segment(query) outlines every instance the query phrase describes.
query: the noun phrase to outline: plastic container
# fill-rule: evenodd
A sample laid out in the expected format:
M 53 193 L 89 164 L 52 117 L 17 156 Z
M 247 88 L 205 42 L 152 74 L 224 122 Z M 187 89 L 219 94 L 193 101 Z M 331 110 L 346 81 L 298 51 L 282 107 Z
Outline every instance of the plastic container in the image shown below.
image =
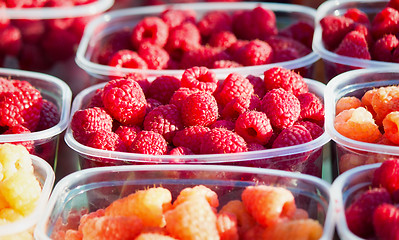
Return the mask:
M 391 156 L 399 156 L 399 146 L 394 146 L 363 142 L 354 140 L 346 137 L 337 132 L 334 127 L 335 111 L 336 102 L 342 97 L 347 96 L 354 96 L 361 97 L 368 90 L 384 86 L 399 84 L 399 70 L 391 68 L 374 68 L 372 69 L 363 69 L 350 71 L 339 75 L 329 81 L 325 89 L 324 101 L 325 103 L 325 130 L 336 145 L 336 153 L 339 172 L 340 173 L 349 168 L 347 161 L 341 161 L 341 159 L 351 156 L 352 161 L 353 161 L 350 167 L 383 161 Z
M 0 77 L 26 81 L 30 83 L 34 87 L 40 91 L 42 98 L 52 102 L 57 106 L 60 117 L 60 121 L 54 126 L 45 130 L 30 133 L 20 134 L 4 134 L 0 135 L 0 143 L 9 143 L 25 141 L 33 141 L 34 151 L 31 153 L 45 159 L 55 170 L 57 163 L 57 157 L 60 135 L 67 127 L 69 119 L 70 108 L 72 100 L 72 94 L 70 89 L 66 83 L 55 77 L 46 74 L 20 70 L 14 69 L 6 69 L 0 68 Z
M 32 227 L 33 229 L 40 219 L 42 219 L 44 211 L 47 207 L 47 204 L 52 190 L 54 185 L 55 176 L 54 172 L 52 168 L 47 162 L 40 158 L 36 156 L 31 155 L 35 175 L 42 187 L 42 191 L 36 207 L 34 211 L 29 215 L 22 219 L 9 224 L 4 225 L 0 225 L 0 239 L 16 239 L 16 236 L 13 235 L 22 233 L 26 231 L 33 232 Z
M 375 0 L 371 1 L 367 0 L 340 0 L 338 1 L 326 1 L 319 6 L 315 18 L 315 28 L 312 47 L 315 53 L 319 54 L 324 63 L 324 73 L 327 81 L 339 74 L 347 71 L 362 68 L 367 68 L 386 67 L 397 68 L 399 65 L 396 63 L 372 60 L 368 60 L 357 58 L 339 55 L 325 48 L 322 39 L 322 29 L 320 24 L 320 20 L 329 15 L 342 16 L 349 8 L 356 8 L 364 12 L 368 15 L 371 21 L 375 15 L 383 9 L 389 1 L 387 0 Z
M 355 196 L 360 193 L 368 190 L 371 185 L 374 171 L 382 164 L 380 163 L 376 163 L 362 166 L 349 170 L 338 177 L 334 181 L 331 188 L 331 195 L 333 199 L 333 206 L 335 213 L 336 211 L 335 219 L 338 236 L 342 239 L 353 240 L 362 240 L 363 238 L 358 237 L 349 230 L 346 220 L 345 214 L 345 210 L 350 204 Z
M 276 16 L 277 25 L 279 29 L 299 20 L 314 22 L 315 13 L 315 9 L 308 7 L 292 4 L 235 2 L 227 3 L 213 3 L 208 2 L 204 3 L 176 4 L 130 8 L 109 12 L 89 23 L 77 50 L 76 61 L 79 66 L 98 81 L 108 81 L 111 74 L 116 72 L 120 75 L 135 72 L 145 73 L 149 76 L 171 75 L 175 76 L 179 76 L 183 73 L 184 69 L 178 70 L 147 70 L 127 68 L 118 68 L 96 63 L 92 58 L 97 53 L 103 41 L 116 32 L 126 28 L 131 29 L 143 18 L 149 16 L 157 16 L 165 10 L 172 7 L 172 9 L 187 9 L 195 11 L 198 19 L 211 10 L 220 10 L 230 12 L 241 10 L 250 10 L 258 6 L 272 10 Z M 305 77 L 313 78 L 313 68 L 314 64 L 320 57 L 316 54 L 312 52 L 303 57 L 293 60 L 272 64 L 231 68 L 212 69 L 218 76 L 227 76 L 228 73 L 237 72 L 245 75 L 249 74 L 260 75 L 266 70 L 274 66 L 281 66 L 290 69 L 299 69 Z
M 79 91 L 86 87 L 90 86 L 90 79 L 88 75 L 76 65 L 74 59 L 77 46 L 83 34 L 84 27 L 88 21 L 109 9 L 113 4 L 114 0 L 97 0 L 87 4 L 64 7 L 16 8 L 8 8 L 0 10 L 2 15 L 10 18 L 10 25 L 17 28 L 22 33 L 22 38 L 21 49 L 15 54 L 5 54 L 4 59 L 3 67 L 40 72 L 55 76 L 61 79 L 69 84 L 74 93 Z
M 102 150 L 85 146 L 74 139 L 71 128 L 69 126 L 65 135 L 65 141 L 69 147 L 79 154 L 79 159 L 81 168 L 86 168 L 96 166 L 104 166 L 128 164 L 143 164 L 166 163 L 172 163 L 178 161 L 182 161 L 186 163 L 207 164 L 222 164 L 259 167 L 302 172 L 320 176 L 321 172 L 323 156 L 323 147 L 330 139 L 325 131 L 322 136 L 307 143 L 288 147 L 239 153 L 223 154 L 207 154 L 178 156 L 168 155 L 152 155 Z M 98 88 L 104 87 L 105 83 L 101 83 L 86 89 L 77 95 L 73 102 L 71 110 L 71 117 L 77 110 L 86 108 L 88 102 Z M 309 91 L 314 93 L 322 99 L 323 97 L 324 84 L 315 80 L 305 79 L 308 85 Z
M 329 190 L 330 184 L 318 178 L 302 174 L 276 170 L 226 166 L 198 165 L 179 165 L 120 166 L 95 168 L 87 169 L 70 174 L 57 183 L 50 198 L 47 210 L 35 230 L 36 239 L 44 240 L 49 238 L 60 222 L 72 226 L 79 220 L 79 213 L 96 210 L 107 206 L 113 201 L 136 191 L 155 186 L 161 186 L 170 190 L 172 194 L 172 200 L 184 188 L 201 184 L 210 188 L 218 194 L 219 206 L 223 206 L 228 201 L 234 199 L 240 199 L 241 192 L 246 186 L 262 184 L 283 186 L 293 192 L 297 206 L 306 210 L 311 218 L 316 219 L 323 225 L 324 232 L 321 239 L 332 239 L 332 234 L 334 230 L 334 214 L 331 203 L 331 198 Z

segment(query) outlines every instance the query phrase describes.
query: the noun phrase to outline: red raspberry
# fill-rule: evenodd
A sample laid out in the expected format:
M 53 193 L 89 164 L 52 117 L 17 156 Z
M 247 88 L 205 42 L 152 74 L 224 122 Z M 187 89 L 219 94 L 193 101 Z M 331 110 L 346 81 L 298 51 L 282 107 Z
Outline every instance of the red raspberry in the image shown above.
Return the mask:
M 227 53 L 233 56 L 234 56 L 237 51 L 242 47 L 246 45 L 249 41 L 247 40 L 236 39 L 238 40 L 236 41 L 230 45 L 231 46 L 226 49 L 226 51 Z
M 273 55 L 273 50 L 272 48 L 267 42 L 259 40 L 252 40 L 237 50 L 237 51 L 234 56 L 234 59 L 245 66 L 261 65 L 270 63 L 272 59 Z
M 324 133 L 324 129 L 317 124 L 309 121 L 298 121 L 293 125 L 300 125 L 306 128 L 310 133 L 312 137 L 312 139 L 315 139 L 322 135 Z
M 169 27 L 161 18 L 153 16 L 149 16 L 143 18 L 133 29 L 131 38 L 132 44 L 134 48 L 138 49 L 141 44 L 148 42 L 152 44 L 157 45 L 161 47 L 165 46 L 168 39 L 169 31 Z
M 240 136 L 236 133 L 226 129 L 222 128 L 215 128 L 206 133 L 205 133 L 201 141 L 200 154 L 213 154 L 232 153 L 247 152 L 247 148 L 245 140 Z
M 181 114 L 182 120 L 185 126 L 196 126 L 194 125 L 203 126 L 208 126 L 216 121 L 218 117 L 218 108 L 216 100 L 213 96 L 206 92 L 200 92 L 189 95 L 183 102 L 181 109 Z
M 127 148 L 130 148 L 135 139 L 137 135 L 141 130 L 141 128 L 137 126 L 124 126 L 122 125 L 118 127 L 115 132 L 120 138 Z
M 236 36 L 232 32 L 228 31 L 221 31 L 216 33 L 215 33 L 210 36 L 209 42 L 208 44 L 213 47 L 217 47 L 225 49 L 229 48 L 232 44 L 236 42 L 237 40 Z
M 233 20 L 232 25 L 233 31 L 238 38 L 248 40 L 257 39 L 264 40 L 268 38 L 269 36 L 276 35 L 278 31 L 276 24 L 276 17 L 273 11 L 269 9 L 261 8 L 263 7 L 259 6 L 251 10 L 236 11 L 233 16 Z
M 188 9 L 179 9 L 167 8 L 167 9 L 162 12 L 161 12 L 160 16 L 161 18 L 169 27 L 171 29 L 180 25 L 185 22 L 190 22 L 195 23 L 196 19 L 196 13 L 194 10 Z
M 200 144 L 205 133 L 209 132 L 211 130 L 207 127 L 199 126 L 192 126 L 185 128 L 177 132 L 176 133 L 173 139 L 173 143 L 176 147 L 183 146 L 181 147 L 186 147 L 192 150 L 195 154 L 199 154 L 200 152 Z
M 21 69 L 33 71 L 43 71 L 47 70 L 51 68 L 52 64 L 47 58 L 42 56 L 43 52 L 43 51 L 39 46 L 31 44 L 24 44 L 21 49 L 18 56 L 18 63 Z
M 216 89 L 217 88 L 218 80 L 216 77 L 216 74 L 212 71 L 205 67 L 191 67 L 193 68 L 186 69 L 183 74 L 181 80 L 181 87 L 186 88 L 194 89 L 198 89 L 202 91 L 206 91 L 212 94 Z
M 265 113 L 256 111 L 249 111 L 240 115 L 237 120 L 235 124 L 235 132 L 241 136 L 248 143 L 254 142 L 259 144 L 264 145 L 268 142 L 273 133 L 273 130 L 269 120 Z
M 399 10 L 399 2 L 396 0 L 390 0 L 386 6 L 389 7 Z
M 347 224 L 349 229 L 355 234 L 360 237 L 364 238 L 373 237 L 373 222 L 372 224 L 373 217 L 373 213 L 378 206 L 383 203 L 391 203 L 391 199 L 388 191 L 384 188 L 374 188 L 364 192 L 353 201 L 347 209 L 346 207 L 345 213 Z
M 103 88 L 100 88 L 96 90 L 94 94 L 91 98 L 86 108 L 99 107 L 104 107 L 102 99 Z
M 163 104 L 168 104 L 175 91 L 180 88 L 181 83 L 180 79 L 177 78 L 173 76 L 162 75 L 164 76 L 160 76 L 156 77 L 149 87 L 147 95 L 150 99 L 151 98 L 155 99 L 159 101 Z
M 152 44 L 148 42 L 147 42 L 140 45 L 137 51 L 139 55 L 147 64 L 148 69 L 153 69 L 157 70 L 161 69 L 165 69 L 168 67 L 168 63 L 170 59 L 169 54 L 168 52 L 161 47 L 157 45 Z
M 367 25 L 368 26 L 361 24 L 355 24 L 354 31 L 356 31 L 364 35 L 364 36 L 369 47 L 370 49 L 373 46 L 374 42 L 373 35 L 372 37 L 371 31 L 371 27 Z
M 397 206 L 390 204 L 384 203 L 386 204 L 382 204 L 375 209 L 373 216 L 373 225 L 375 230 L 375 234 L 378 239 L 385 240 L 399 240 L 399 210 Z
M 371 26 L 371 32 L 374 38 L 378 39 L 382 37 L 387 34 L 393 34 L 395 35 L 399 33 L 399 11 L 395 9 L 390 7 L 387 7 L 382 10 L 376 14 L 376 15 L 372 21 Z
M 300 103 L 301 109 L 300 115 L 300 119 L 305 120 L 309 120 L 318 122 L 324 120 L 324 106 L 320 98 L 318 97 L 314 94 L 310 92 L 306 92 L 308 93 L 303 93 L 298 95 L 297 97 Z
M 313 140 L 311 134 L 308 129 L 301 125 L 293 125 L 293 126 L 286 128 L 284 128 L 274 141 L 272 147 L 273 148 L 277 148 L 284 147 L 293 146 L 309 142 Z
M 235 68 L 242 67 L 242 65 L 241 64 L 231 60 L 219 60 L 214 62 L 213 63 L 213 64 L 211 68 L 217 69 L 222 68 Z
M 329 15 L 321 19 L 320 23 L 322 30 L 322 39 L 325 46 L 327 50 L 332 50 L 336 49 L 346 34 L 353 30 L 354 26 L 355 25 L 353 20 L 349 18 L 343 16 L 339 16 Z
M 271 36 L 271 37 L 266 40 L 266 41 L 270 46 L 273 50 L 273 62 L 277 62 L 276 58 L 277 59 L 282 58 L 279 54 L 283 54 L 283 53 L 287 54 L 288 51 L 292 51 L 291 56 L 297 56 L 297 58 L 305 56 L 311 53 L 311 48 L 309 48 L 300 42 L 294 39 L 281 36 Z
M 172 96 L 169 103 L 172 104 L 176 105 L 178 109 L 181 109 L 181 107 L 185 99 L 190 95 L 194 93 L 200 92 L 201 90 L 194 88 L 180 87 L 179 89 L 175 91 L 175 92 Z
M 75 50 L 80 40 L 72 33 L 66 30 L 59 30 L 53 29 L 55 30 L 48 31 L 43 38 L 47 40 L 41 42 L 42 47 L 47 58 L 51 61 L 61 61 L 69 59 L 75 55 Z
M 266 92 L 266 90 L 264 86 L 264 81 L 261 77 L 252 75 L 247 75 L 246 77 L 252 85 L 254 90 L 254 94 L 258 96 L 261 100 L 263 98 Z
M 0 77 L 0 92 L 12 91 L 16 91 L 18 87 L 14 86 L 13 82 L 8 79 L 4 78 L 5 77 Z
M 201 38 L 200 33 L 196 25 L 190 22 L 186 22 L 170 30 L 168 40 L 165 48 L 169 53 L 172 58 L 179 61 L 181 57 L 184 52 L 191 51 L 201 46 Z
M 294 39 L 300 42 L 310 49 L 312 48 L 312 44 L 313 38 L 314 29 L 313 22 L 309 22 L 304 20 L 297 20 L 299 21 L 293 23 L 281 30 L 280 29 L 279 35 L 290 38 Z
M 266 93 L 266 94 L 262 100 L 261 107 L 262 111 L 266 113 L 269 118 L 271 122 L 272 126 L 278 129 L 283 129 L 292 126 L 299 118 L 301 109 L 299 100 L 292 93 L 285 90 L 281 88 L 277 88 L 270 91 Z
M 130 39 L 131 31 L 123 30 L 119 31 L 117 31 L 104 38 L 99 44 L 98 49 L 96 47 L 96 51 L 94 51 L 94 54 L 92 58 L 94 62 L 96 62 L 103 65 L 108 65 L 108 62 L 109 64 L 111 58 L 117 51 L 125 49 L 132 49 L 131 43 Z
M 146 101 L 146 113 L 149 113 L 150 112 L 157 107 L 163 105 L 161 102 L 155 99 L 151 98 L 147 98 Z
M 146 112 L 146 100 L 143 92 L 141 88 L 137 82 L 133 80 L 129 79 L 121 79 L 117 80 L 112 80 L 107 83 L 104 87 L 103 96 L 103 102 L 105 108 L 113 118 L 125 125 L 140 125 L 144 119 Z
M 16 27 L 12 25 L 8 25 L 7 27 L 0 29 L 0 51 L 5 53 L 8 55 L 17 56 L 22 46 L 22 36 L 20 30 Z
M 109 66 L 113 66 L 119 68 L 132 68 L 143 69 L 147 69 L 148 67 L 147 63 L 135 52 L 130 50 L 120 50 L 113 54 L 108 64 Z
M 377 40 L 373 46 L 371 53 L 373 59 L 380 61 L 392 62 L 393 60 L 393 56 L 392 56 L 395 50 L 399 45 L 399 41 L 395 35 L 391 34 L 386 34 L 388 35 L 385 35 L 381 38 Z
M 132 147 L 128 150 L 135 153 L 147 154 L 156 155 L 163 155 L 167 153 L 167 143 L 165 139 L 163 138 L 161 134 L 151 131 L 147 131 L 143 130 L 137 134 L 136 138 L 131 146 Z
M 218 99 L 218 103 L 219 103 L 224 106 L 225 105 L 232 100 L 239 97 L 240 96 L 244 98 L 250 98 L 253 93 L 254 93 L 254 89 L 252 85 L 249 81 L 249 80 L 245 78 L 241 75 L 237 73 L 230 73 L 224 80 L 222 84 L 219 92 L 217 93 L 216 98 Z
M 352 19 L 354 22 L 365 25 L 370 25 L 370 20 L 367 15 L 366 13 L 361 10 L 357 8 L 349 8 L 343 16 Z
M 386 160 L 382 163 L 380 167 L 375 170 L 373 177 L 373 182 L 372 182 L 374 187 L 385 187 L 391 195 L 394 192 L 399 189 L 399 159 L 393 158 Z
M 183 53 L 180 63 L 180 67 L 184 69 L 189 68 L 196 66 L 203 66 L 209 68 L 213 66 L 214 62 L 222 60 L 230 60 L 231 58 L 232 57 L 223 50 L 224 49 L 207 46 L 201 46 L 197 48 Z
M 176 147 L 170 150 L 168 154 L 171 155 L 194 155 L 193 151 L 190 149 L 186 147 L 180 146 L 181 147 Z
M 126 147 L 124 143 L 119 136 L 119 135 L 113 132 L 107 131 L 95 131 L 90 134 L 85 145 L 95 148 L 100 149 L 112 151 L 116 151 L 125 152 L 127 151 Z
M 182 120 L 180 116 L 180 113 L 176 106 L 172 104 L 168 104 L 157 107 L 147 114 L 144 120 L 144 130 L 157 132 L 163 136 L 167 142 L 171 143 L 173 138 L 177 131 L 183 129 L 183 125 Z
M 214 128 L 224 128 L 231 131 L 234 131 L 235 126 L 235 122 L 234 122 L 230 120 L 226 120 L 220 119 L 218 120 L 209 126 L 209 128 L 213 129 Z
M 231 31 L 232 25 L 232 20 L 230 14 L 225 11 L 219 10 L 213 10 L 206 12 L 198 22 L 197 25 L 200 32 L 203 37 L 206 38 L 210 36 L 215 33 L 223 31 Z
M 76 111 L 73 115 L 70 123 L 73 136 L 79 143 L 85 144 L 86 140 L 90 133 L 98 131 L 105 131 L 112 132 L 112 125 L 113 119 L 103 108 L 95 107 Z
M 17 27 L 20 30 L 24 44 L 24 45 L 28 43 L 35 44 L 39 42 L 43 36 L 46 30 L 45 24 L 42 20 L 32 19 L 14 19 L 13 21 L 13 25 Z
M 27 128 L 21 125 L 16 125 L 11 127 L 10 127 L 3 133 L 1 134 L 28 134 L 32 132 Z M 28 151 L 28 152 L 33 154 L 34 152 L 34 141 L 22 141 L 20 142 L 12 142 L 12 144 L 17 145 L 21 145 L 25 147 Z
M 361 33 L 357 31 L 352 31 L 346 35 L 335 51 L 336 54 L 357 58 L 370 60 L 371 56 L 368 47 L 367 42 L 364 35 Z
M 221 115 L 224 119 L 233 120 L 233 121 L 237 119 L 240 115 L 248 111 L 249 110 L 254 110 L 259 109 L 260 104 L 260 100 L 256 95 L 252 95 L 250 99 L 248 98 L 241 97 L 241 96 L 232 100 L 228 103 L 226 105 L 223 109 L 221 113 Z
M 299 94 L 308 92 L 308 87 L 302 76 L 298 74 L 291 70 L 280 67 L 274 67 L 269 69 L 264 72 L 264 81 L 266 92 L 278 88 L 282 88 L 287 91 L 290 92 L 296 96 L 300 95 Z
M 52 102 L 45 99 L 41 100 L 43 101 L 41 110 L 40 115 L 40 119 L 35 131 L 39 131 L 48 129 L 58 124 L 60 120 L 60 113 L 56 105 Z
M 0 17 L 0 28 L 4 28 L 8 26 L 10 24 L 10 20 L 6 14 L 2 14 Z M 0 11 L 5 11 L 5 10 L 7 7 L 5 2 L 1 2 L 0 5 Z
M 248 143 L 247 145 L 248 151 L 256 151 L 265 150 L 266 148 L 266 147 L 258 143 L 252 142 L 254 143 Z

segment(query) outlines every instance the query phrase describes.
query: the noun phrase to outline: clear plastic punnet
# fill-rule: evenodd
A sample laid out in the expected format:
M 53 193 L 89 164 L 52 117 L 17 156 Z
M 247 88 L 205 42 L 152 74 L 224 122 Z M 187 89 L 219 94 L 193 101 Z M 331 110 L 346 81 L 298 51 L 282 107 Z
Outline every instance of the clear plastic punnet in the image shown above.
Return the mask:
M 271 186 L 278 186 L 290 190 L 294 196 L 297 208 L 301 208 L 309 214 L 309 218 L 317 220 L 323 226 L 323 232 L 320 239 L 326 240 L 332 238 L 334 230 L 334 212 L 332 206 L 330 191 L 330 184 L 319 178 L 304 174 L 276 170 L 233 166 L 193 165 L 172 165 L 121 166 L 103 167 L 86 169 L 72 173 L 59 181 L 53 191 L 43 217 L 35 230 L 35 239 L 48 240 L 52 237 L 67 230 L 68 226 L 75 226 L 83 214 L 105 208 L 114 201 L 137 191 L 147 189 L 151 187 L 162 187 L 171 191 L 172 199 L 176 199 L 177 195 L 182 189 L 202 185 L 209 188 L 218 195 L 219 207 L 221 207 L 231 200 L 237 200 L 241 198 L 241 194 L 245 187 L 263 184 Z

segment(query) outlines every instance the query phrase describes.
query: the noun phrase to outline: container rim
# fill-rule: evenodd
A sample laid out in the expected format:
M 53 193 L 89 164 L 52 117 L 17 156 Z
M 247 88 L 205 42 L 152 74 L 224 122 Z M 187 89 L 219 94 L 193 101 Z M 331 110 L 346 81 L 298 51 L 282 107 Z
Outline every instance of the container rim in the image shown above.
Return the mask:
M 44 176 L 44 180 L 41 193 L 39 198 L 37 202 L 37 205 L 35 209 L 31 214 L 24 218 L 6 225 L 0 225 L 0 237 L 18 233 L 27 230 L 32 227 L 40 220 L 42 215 L 44 211 L 47 207 L 47 203 L 49 199 L 52 189 L 54 185 L 55 178 L 55 174 L 52 168 L 46 161 L 39 157 L 30 154 L 32 160 L 33 166 Z
M 109 173 L 149 171 L 175 171 L 179 170 L 190 171 L 222 171 L 240 173 L 248 173 L 268 175 L 299 179 L 313 184 L 327 193 L 329 202 L 327 208 L 323 234 L 321 239 L 331 239 L 333 232 L 333 225 L 334 213 L 331 202 L 330 188 L 331 184 L 320 178 L 309 175 L 278 170 L 236 166 L 201 165 L 181 164 L 171 164 L 169 165 L 130 165 L 106 167 L 99 167 L 86 169 L 69 174 L 57 183 L 50 198 L 48 205 L 43 217 L 36 226 L 35 233 L 35 238 L 49 240 L 44 231 L 47 219 L 48 219 L 56 203 L 70 187 L 72 184 L 77 183 L 82 179 L 94 176 L 100 173 Z
M 55 136 L 63 131 L 67 128 L 69 119 L 70 109 L 72 98 L 72 92 L 68 85 L 63 81 L 53 76 L 47 74 L 36 72 L 22 70 L 16 69 L 0 68 L 0 74 L 6 74 L 11 77 L 16 79 L 19 77 L 34 78 L 42 80 L 45 82 L 53 83 L 56 84 L 60 91 L 61 95 L 61 102 L 60 121 L 54 126 L 48 129 L 41 131 L 29 133 L 19 134 L 4 134 L 0 136 L 0 142 L 18 142 L 22 140 L 26 141 L 37 140 L 48 138 Z
M 369 60 L 339 55 L 331 51 L 327 50 L 324 46 L 322 39 L 322 29 L 320 23 L 321 19 L 329 14 L 330 11 L 340 9 L 344 4 L 349 3 L 361 3 L 384 2 L 389 2 L 386 0 L 375 0 L 371 1 L 365 0 L 337 0 L 333 1 L 325 1 L 317 8 L 315 20 L 315 27 L 312 45 L 312 48 L 315 53 L 319 54 L 321 58 L 330 62 L 364 68 L 377 67 L 398 67 L 398 63 L 384 62 L 383 61 Z
M 67 8 L 63 7 L 53 7 L 31 8 L 8 8 L 0 10 L 0 13 L 5 15 L 11 19 L 57 19 L 62 18 L 81 17 L 86 16 L 93 15 L 104 12 L 113 6 L 115 0 L 98 0 L 88 4 L 81 5 L 77 5 L 72 7 Z
M 325 114 L 325 130 L 334 142 L 341 145 L 355 150 L 371 152 L 376 153 L 386 154 L 399 155 L 399 147 L 380 144 L 374 143 L 368 143 L 355 140 L 349 138 L 344 136 L 337 131 L 334 126 L 335 112 L 335 106 L 336 102 L 334 96 L 335 89 L 337 89 L 340 84 L 350 78 L 359 77 L 369 73 L 399 73 L 399 69 L 384 67 L 386 68 L 381 68 L 359 69 L 346 72 L 338 75 L 330 80 L 327 84 L 324 92 Z
M 214 2 L 210 3 L 191 3 L 169 4 L 154 6 L 148 6 L 115 10 L 109 12 L 97 17 L 88 23 L 78 47 L 75 58 L 77 65 L 93 76 L 106 76 L 112 72 L 127 73 L 138 72 L 150 75 L 168 75 L 179 76 L 183 74 L 184 70 L 180 69 L 172 70 L 156 70 L 125 68 L 119 68 L 98 64 L 86 59 L 85 54 L 90 44 L 90 38 L 96 34 L 96 28 L 100 26 L 127 16 L 155 14 L 158 14 L 167 9 L 172 7 L 175 9 L 192 9 L 196 11 L 207 10 L 218 10 L 216 9 L 230 10 L 251 9 L 257 6 L 261 6 L 269 9 L 273 11 L 284 11 L 284 12 L 305 14 L 314 19 L 316 13 L 315 9 L 308 7 L 294 4 L 274 3 L 252 2 L 236 2 L 227 4 Z M 239 73 L 263 74 L 266 69 L 276 66 L 280 66 L 291 69 L 294 69 L 310 65 L 320 59 L 319 55 L 313 51 L 306 56 L 296 59 L 278 63 L 222 69 L 212 69 L 217 75 L 226 76 L 232 71 Z

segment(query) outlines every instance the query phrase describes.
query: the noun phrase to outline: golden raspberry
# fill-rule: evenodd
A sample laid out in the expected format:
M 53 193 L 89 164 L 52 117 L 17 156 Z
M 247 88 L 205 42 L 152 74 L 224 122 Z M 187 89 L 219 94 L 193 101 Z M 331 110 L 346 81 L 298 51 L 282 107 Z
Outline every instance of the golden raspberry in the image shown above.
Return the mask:
M 383 126 L 385 133 L 386 138 L 392 142 L 393 143 L 398 145 L 399 143 L 399 133 L 398 129 L 399 125 L 399 111 L 395 111 L 386 115 L 386 116 L 383 121 Z
M 176 199 L 173 204 L 174 207 L 182 203 L 183 202 L 188 200 L 192 198 L 198 198 L 203 197 L 207 200 L 211 207 L 215 208 L 219 206 L 219 202 L 217 194 L 214 191 L 203 185 L 198 185 L 192 188 L 186 188 L 181 191 Z
M 3 143 L 5 144 L 0 144 L 0 166 L 1 164 L 0 171 L 0 180 L 4 180 L 11 176 L 19 170 L 22 170 L 33 173 L 33 168 L 31 159 L 29 153 L 27 149 L 21 145 L 15 145 L 7 143 Z
M 353 108 L 357 108 L 362 106 L 362 104 L 361 100 L 356 97 L 343 97 L 339 99 L 336 104 L 336 112 L 335 114 L 337 115 L 344 110 L 347 110 Z
M 221 214 L 227 213 L 236 216 L 239 235 L 241 236 L 241 234 L 245 232 L 255 225 L 256 223 L 255 219 L 248 213 L 243 204 L 242 201 L 238 200 L 231 200 L 225 204 L 218 213 Z
M 371 104 L 376 114 L 375 119 L 375 120 L 377 124 L 381 124 L 386 115 L 393 111 L 399 111 L 399 87 L 397 86 L 390 86 L 386 87 L 379 87 L 373 96 L 372 95 Z

